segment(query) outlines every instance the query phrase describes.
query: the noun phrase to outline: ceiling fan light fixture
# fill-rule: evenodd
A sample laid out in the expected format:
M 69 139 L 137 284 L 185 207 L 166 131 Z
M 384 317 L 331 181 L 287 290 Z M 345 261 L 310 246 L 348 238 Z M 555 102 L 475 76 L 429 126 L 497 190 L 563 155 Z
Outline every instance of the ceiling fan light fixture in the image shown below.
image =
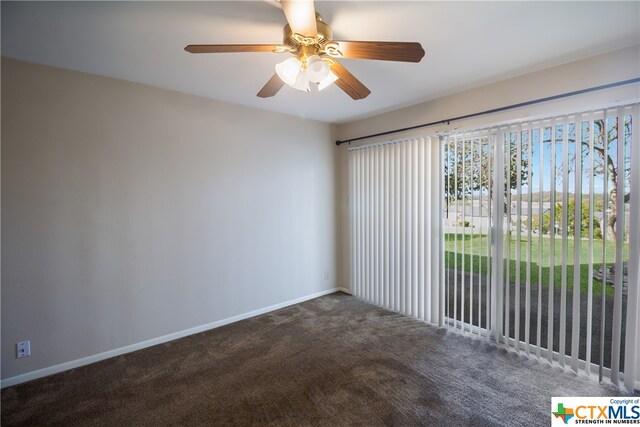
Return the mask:
M 354 100 L 364 99 L 372 92 L 335 58 L 391 61 L 416 63 L 421 61 L 426 53 L 419 42 L 363 41 L 334 40 L 331 28 L 315 10 L 314 0 L 269 0 L 279 3 L 288 23 L 283 27 L 283 38 L 281 44 L 207 44 L 187 45 L 184 50 L 193 54 L 213 53 L 256 52 L 289 53 L 295 56 L 275 66 L 275 73 L 256 95 L 261 98 L 268 98 L 277 94 L 285 85 L 301 91 L 322 90 L 335 82 L 339 88 Z
M 276 73 L 281 80 L 288 85 L 293 87 L 296 83 L 298 78 L 302 73 L 300 72 L 302 64 L 296 57 L 292 57 L 282 62 L 275 65 L 275 69 Z
M 319 83 L 327 77 L 330 71 L 329 66 L 326 62 L 321 59 L 319 55 L 312 55 L 307 59 L 306 63 L 307 67 L 306 69 L 306 73 L 308 80 L 315 83 Z
M 318 83 L 318 90 L 320 91 L 324 89 L 332 84 L 336 81 L 338 80 L 338 78 L 334 73 L 329 70 L 328 74 L 327 75 L 323 80 Z

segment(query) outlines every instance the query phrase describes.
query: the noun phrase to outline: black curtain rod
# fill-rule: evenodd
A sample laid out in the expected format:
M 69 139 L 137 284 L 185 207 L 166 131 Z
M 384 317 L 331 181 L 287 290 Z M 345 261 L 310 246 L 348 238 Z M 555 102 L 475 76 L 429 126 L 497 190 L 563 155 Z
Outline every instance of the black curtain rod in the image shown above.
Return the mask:
M 336 145 L 340 145 L 344 143 L 349 143 L 365 139 L 397 133 L 440 124 L 450 124 L 450 122 L 508 110 L 531 105 L 544 102 L 563 98 L 590 92 L 601 90 L 614 87 L 640 82 L 640 76 L 636 78 L 584 89 L 547 97 L 525 102 L 510 105 L 470 114 L 413 126 L 377 133 L 349 139 L 336 141 Z

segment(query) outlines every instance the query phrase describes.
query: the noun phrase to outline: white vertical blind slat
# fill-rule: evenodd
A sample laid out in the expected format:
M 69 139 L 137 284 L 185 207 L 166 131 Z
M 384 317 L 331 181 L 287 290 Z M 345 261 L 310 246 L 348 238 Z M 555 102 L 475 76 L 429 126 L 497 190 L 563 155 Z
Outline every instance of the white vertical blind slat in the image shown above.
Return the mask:
M 394 310 L 399 313 L 401 309 L 401 257 L 400 253 L 401 237 L 401 216 L 400 212 L 401 196 L 401 185 L 400 172 L 401 162 L 400 164 L 401 155 L 400 151 L 396 145 L 392 150 L 394 154 L 394 266 L 394 282 L 395 280 L 394 293 L 395 295 Z
M 361 218 L 361 205 L 360 201 L 361 195 L 360 187 L 361 183 L 360 174 L 361 169 L 360 166 L 360 158 L 349 153 L 349 164 L 355 164 L 355 182 L 354 191 L 352 195 L 354 202 L 354 206 L 355 220 L 353 225 L 355 228 L 355 261 L 351 268 L 356 269 L 355 276 L 356 279 L 354 284 L 352 284 L 354 290 L 357 292 L 359 291 L 361 276 L 361 244 L 360 240 L 361 236 L 360 230 Z
M 532 246 L 532 189 L 533 185 L 532 180 L 533 154 L 531 133 L 528 129 L 521 132 L 521 141 L 526 135 L 527 147 L 527 161 L 528 165 L 527 170 L 527 231 L 526 254 L 526 275 L 525 298 L 525 344 L 526 352 L 530 354 L 531 310 L 531 268 Z
M 487 192 L 488 223 L 487 256 L 487 265 L 488 269 L 486 277 L 487 282 L 485 301 L 487 309 L 485 313 L 486 335 L 487 340 L 491 339 L 490 329 L 491 311 L 491 291 L 492 265 L 491 261 L 492 257 L 492 242 L 493 232 L 491 220 L 493 219 L 492 212 L 492 190 L 491 192 L 494 167 L 493 166 L 493 158 L 492 142 L 496 144 L 491 135 L 487 135 L 487 148 L 488 166 L 487 170 L 489 181 Z
M 544 211 L 543 207 L 544 197 L 544 140 L 543 129 L 539 127 L 536 130 L 538 137 L 538 154 L 539 158 L 538 183 L 538 233 L 539 237 L 538 242 L 538 281 L 537 308 L 536 339 L 536 354 L 539 360 L 541 356 L 542 339 L 541 337 L 542 331 L 542 310 L 543 306 L 542 302 L 543 286 L 543 246 L 544 242 L 543 237 L 543 217 Z
M 405 197 L 406 205 L 404 205 L 405 217 L 405 283 L 405 314 L 411 315 L 412 311 L 412 302 L 411 298 L 412 284 L 412 271 L 411 267 L 412 255 L 411 251 L 412 235 L 412 211 L 411 207 L 412 199 L 411 195 L 412 173 L 411 163 L 412 159 L 412 151 L 411 142 L 408 142 L 405 147 Z
M 378 305 L 385 306 L 386 271 L 385 255 L 386 249 L 385 222 L 385 200 L 386 196 L 385 183 L 386 172 L 385 161 L 385 145 L 378 148 L 379 157 L 378 188 L 379 193 L 378 200 L 378 230 L 379 228 L 378 243 L 379 247 L 378 258 L 379 267 L 378 272 L 379 276 L 378 287 Z
M 428 150 L 427 145 L 423 143 L 424 148 L 423 153 L 424 168 L 422 177 L 426 194 L 423 200 L 424 224 L 425 237 L 423 262 L 424 266 L 425 289 L 423 297 L 425 308 L 425 320 L 431 318 L 444 322 L 444 313 L 441 309 L 444 301 L 442 297 L 444 290 L 442 286 L 444 275 L 440 275 L 443 271 L 441 266 L 443 259 L 443 253 L 440 249 L 441 220 L 443 221 L 443 211 L 442 198 L 444 194 L 440 189 L 441 181 L 440 165 L 441 161 L 441 141 L 434 139 L 433 150 Z M 438 269 L 429 269 L 429 260 L 438 258 Z M 429 171 L 433 171 L 434 179 L 428 180 Z M 429 203 L 434 203 L 434 211 L 429 209 Z M 432 168 L 434 157 L 436 161 L 436 169 Z M 433 289 L 437 289 L 437 293 L 433 293 Z M 434 241 L 434 236 L 438 237 Z
M 446 197 L 446 212 L 440 216 L 444 223 L 444 217 L 447 216 L 447 226 L 451 208 L 451 202 L 450 191 L 446 191 L 445 188 L 450 190 L 446 183 L 448 179 L 448 176 L 451 172 L 451 158 L 450 143 L 448 139 L 440 136 L 441 141 L 444 142 L 443 156 L 443 162 L 447 175 L 444 176 L 442 182 L 443 185 L 442 192 L 443 197 Z M 451 297 L 450 288 L 451 285 L 450 280 L 450 275 L 446 273 L 445 266 L 450 266 L 450 251 L 444 251 L 442 271 L 444 287 L 445 307 L 444 317 L 452 317 L 449 309 L 450 305 L 450 295 Z M 447 235 L 443 232 L 443 238 Z
M 638 117 L 638 107 L 632 109 L 631 141 L 630 202 L 630 212 L 637 213 L 630 216 L 629 233 L 629 273 L 628 280 L 626 332 L 625 349 L 624 382 L 626 389 L 640 389 L 640 327 L 633 328 L 628 325 L 640 325 L 640 283 L 640 262 L 631 262 L 631 260 L 640 260 L 640 213 L 640 192 L 640 121 Z
M 395 296 L 396 282 L 396 272 L 397 266 L 395 261 L 396 253 L 395 249 L 397 236 L 395 230 L 395 208 L 396 204 L 395 193 L 395 155 L 396 151 L 390 145 L 389 150 L 389 204 L 388 208 L 389 214 L 389 276 L 390 283 L 389 288 L 389 308 L 396 311 L 396 300 Z
M 431 287 L 437 289 L 437 294 L 439 298 L 439 305 L 437 313 L 432 314 L 438 318 L 438 324 L 441 328 L 445 323 L 445 308 L 447 303 L 444 289 L 436 285 L 439 283 L 444 283 L 445 272 L 444 243 L 444 218 L 442 214 L 443 210 L 444 183 L 443 176 L 442 149 L 442 144 L 432 145 L 435 149 L 432 155 L 432 170 L 437 171 L 438 182 L 433 183 L 435 197 L 438 202 L 435 208 L 436 215 L 432 214 L 432 222 L 434 216 L 437 216 L 438 227 L 432 235 L 432 241 L 435 241 L 433 248 L 439 255 L 440 261 L 437 273 L 432 273 L 432 277 L 435 277 L 435 281 L 432 279 Z
M 495 251 L 492 258 L 493 264 L 492 288 L 491 293 L 491 323 L 490 327 L 496 343 L 500 343 L 502 328 L 502 310 L 503 306 L 501 300 L 502 288 L 504 284 L 503 279 L 503 269 L 500 264 L 504 258 L 503 257 L 504 217 L 504 153 L 505 135 L 504 131 L 499 130 L 496 136 L 496 141 L 494 145 L 494 156 L 495 160 L 494 177 L 493 236 L 493 241 L 495 244 Z
M 567 231 L 568 223 L 568 132 L 568 119 L 564 117 L 562 127 L 562 204 L 562 237 L 561 260 L 561 288 L 559 345 L 560 365 L 565 366 L 566 342 L 566 316 L 567 306 L 566 302 L 567 288 L 567 265 L 568 235 Z
M 607 247 L 606 249 L 607 234 L 605 230 L 602 237 L 602 265 L 603 271 L 601 287 L 601 309 L 600 340 L 599 375 L 599 381 L 602 382 L 604 374 L 605 335 L 606 317 L 606 275 L 606 259 Z M 603 189 L 602 191 L 603 203 L 601 227 L 602 229 L 607 222 L 608 200 L 607 188 L 608 190 L 608 174 L 603 172 Z M 603 165 L 605 165 L 608 157 L 607 128 L 608 119 L 606 110 L 605 109 L 600 136 L 603 142 Z
M 381 207 L 381 224 L 382 234 L 381 239 L 382 243 L 381 266 L 382 273 L 381 304 L 383 306 L 388 306 L 388 291 L 389 287 L 388 274 L 388 220 L 389 216 L 387 208 L 388 204 L 388 196 L 389 192 L 388 187 L 388 146 L 382 146 L 382 151 L 381 162 L 382 166 L 381 183 L 382 200 Z
M 593 251 L 594 247 L 593 243 L 594 229 L 594 196 L 595 192 L 594 185 L 594 174 L 593 172 L 595 164 L 594 159 L 595 155 L 594 150 L 594 139 L 595 135 L 594 128 L 594 121 L 593 114 L 589 114 L 588 123 L 589 132 L 588 136 L 589 140 L 588 146 L 589 158 L 589 182 L 588 186 L 589 190 L 589 207 L 588 254 L 588 286 L 587 297 L 586 342 L 585 370 L 589 375 L 591 371 L 592 329 L 593 315 Z
M 454 167 L 454 200 L 455 204 L 454 211 L 454 275 L 454 300 L 453 317 L 456 329 L 458 325 L 458 280 L 458 232 L 459 234 L 458 225 L 458 199 L 459 195 L 458 190 L 458 167 L 459 149 L 458 138 L 456 135 L 453 140 L 454 150 L 454 159 L 453 163 Z
M 365 287 L 365 280 L 366 242 L 365 217 L 366 207 L 365 203 L 366 197 L 366 190 L 365 163 L 365 159 L 363 155 L 358 156 L 358 160 L 360 171 L 360 183 L 359 187 L 360 193 L 360 197 L 359 206 L 360 210 L 359 214 L 360 244 L 360 252 L 359 256 L 360 260 L 360 275 L 359 273 L 360 285 L 359 289 L 361 295 L 364 295 Z
M 426 232 L 425 225 L 427 213 L 425 211 L 425 200 L 428 196 L 424 181 L 425 177 L 425 149 L 424 144 L 420 143 L 418 147 L 418 186 L 417 190 L 418 200 L 418 251 L 417 255 L 418 263 L 418 293 L 417 297 L 418 307 L 418 318 L 425 321 L 425 316 L 431 317 L 431 313 L 425 300 L 425 289 L 428 285 L 425 275 L 425 260 L 428 248 L 426 244 L 425 234 Z
M 361 213 L 360 217 L 361 239 L 362 244 L 361 249 L 361 287 L 360 291 L 363 298 L 366 298 L 367 265 L 367 256 L 368 251 L 367 247 L 368 237 L 369 233 L 368 233 L 366 213 L 367 211 L 367 190 L 368 192 L 367 183 L 368 179 L 367 174 L 367 162 L 366 153 L 358 153 L 358 156 L 361 167 L 361 181 L 360 185 L 361 189 Z
M 622 320 L 622 307 L 623 301 L 622 297 L 623 275 L 623 243 L 625 231 L 625 212 L 624 205 L 625 183 L 625 145 L 624 112 L 616 112 L 617 120 L 617 160 L 616 170 L 617 168 L 616 183 L 617 193 L 615 202 L 617 215 L 615 225 L 616 239 L 615 243 L 616 247 L 615 259 L 614 288 L 614 300 L 612 334 L 611 379 L 614 384 L 619 385 L 620 357 L 620 351 Z
M 357 213 L 356 220 L 357 242 L 357 283 L 355 288 L 357 293 L 361 294 L 362 292 L 363 279 L 362 275 L 364 270 L 363 265 L 363 229 L 362 225 L 363 209 L 363 177 L 362 156 L 356 156 L 355 160 L 357 167 L 357 178 L 356 195 L 353 197 L 356 199 Z
M 475 276 L 473 268 L 474 264 L 473 242 L 474 234 L 474 209 L 473 178 L 471 178 L 469 186 L 470 200 L 470 219 L 468 220 L 470 225 L 469 256 L 469 268 L 470 272 L 469 277 L 469 324 L 473 325 L 473 310 L 474 306 L 473 302 L 474 288 L 474 276 Z M 470 168 L 473 172 L 474 158 L 474 138 L 470 134 L 469 138 L 470 160 Z
M 369 173 L 369 152 L 362 153 L 363 169 L 363 216 L 362 220 L 363 224 L 364 245 L 363 250 L 364 254 L 363 267 L 363 284 L 362 297 L 366 300 L 368 300 L 369 290 L 369 285 L 368 285 L 370 276 L 369 271 L 370 234 L 369 223 L 369 184 L 370 180 Z
M 381 293 L 382 287 L 382 273 L 383 263 L 381 262 L 382 248 L 381 209 L 382 195 L 381 186 L 381 182 L 383 174 L 381 162 L 381 152 L 384 147 L 377 147 L 375 151 L 376 155 L 375 170 L 376 177 L 375 182 L 375 235 L 376 239 L 375 244 L 376 249 L 375 266 L 377 267 L 375 273 L 376 278 L 375 289 L 375 302 L 378 306 L 382 304 L 382 297 Z
M 367 155 L 368 171 L 368 179 L 367 205 L 368 215 L 367 213 L 368 232 L 368 262 L 367 269 L 368 273 L 367 282 L 367 301 L 374 303 L 375 276 L 374 271 L 375 261 L 375 198 L 374 194 L 375 190 L 375 181 L 374 179 L 375 173 L 374 169 L 375 153 L 372 149 Z
M 384 188 L 385 182 L 385 176 L 386 172 L 384 160 L 385 150 L 385 145 L 378 148 L 379 156 L 379 162 L 378 183 L 379 181 L 378 189 L 379 193 L 378 200 L 378 219 L 379 235 L 378 237 L 379 251 L 378 255 L 379 269 L 378 273 L 380 277 L 378 284 L 378 305 L 385 305 L 384 296 L 386 285 L 385 264 L 384 260 L 386 244 L 384 222 L 385 222 L 384 207 L 386 192 Z
M 549 278 L 548 317 L 548 332 L 547 349 L 553 350 L 554 339 L 555 309 L 555 274 L 554 270 L 555 258 L 555 216 L 556 194 L 556 177 L 557 171 L 556 146 L 557 142 L 556 137 L 556 126 L 552 120 L 550 128 L 550 153 L 551 157 L 550 172 L 550 232 L 549 271 Z M 553 351 L 548 351 L 548 361 L 553 363 Z
M 464 134 L 462 137 L 462 191 L 461 197 L 462 213 L 462 245 L 461 270 L 463 273 L 461 276 L 461 313 L 462 333 L 465 334 L 465 328 L 464 324 L 466 323 L 465 313 L 466 297 L 465 299 L 466 290 L 465 288 L 466 270 L 465 266 L 466 262 L 466 223 L 466 192 L 468 175 L 467 177 L 467 153 Z
M 482 246 L 479 245 L 478 257 L 480 262 L 478 276 L 479 280 L 478 289 L 478 327 L 482 328 L 482 282 L 483 278 L 482 271 L 483 264 L 482 255 Z M 483 195 L 484 191 L 482 184 L 481 186 L 479 196 L 479 235 L 483 238 L 483 205 L 484 199 Z M 482 134 L 478 139 L 479 148 L 478 155 L 478 164 L 480 165 L 479 176 L 479 182 L 483 184 L 483 143 Z M 509 301 L 508 296 L 506 301 Z M 508 324 L 508 318 L 506 323 Z
M 369 154 L 369 177 L 370 183 L 368 197 L 369 195 L 369 209 L 371 213 L 369 216 L 369 229 L 370 235 L 369 242 L 370 246 L 369 251 L 369 275 L 368 286 L 369 284 L 368 297 L 369 301 L 375 303 L 375 286 L 377 278 L 375 272 L 376 262 L 375 264 L 376 248 L 375 209 L 376 196 L 375 198 L 375 178 L 376 174 L 375 163 L 375 150 L 372 150 Z
M 395 150 L 397 156 L 396 167 L 396 183 L 397 196 L 396 216 L 397 240 L 396 244 L 397 252 L 397 260 L 396 264 L 397 270 L 397 288 L 396 292 L 397 300 L 397 312 L 403 312 L 404 308 L 404 290 L 403 288 L 404 278 L 404 212 L 403 208 L 404 204 L 404 154 L 403 147 L 401 146 Z
M 349 186 L 349 197 L 350 219 L 350 227 L 349 231 L 350 237 L 350 254 L 349 259 L 351 264 L 355 266 L 355 268 L 351 268 L 350 274 L 351 274 L 350 282 L 354 285 L 357 281 L 357 271 L 358 271 L 356 263 L 357 251 L 357 244 L 356 229 L 357 219 L 356 219 L 358 211 L 355 196 L 357 194 L 355 188 L 356 184 L 357 164 L 356 162 L 348 162 Z
M 411 168 L 412 172 L 411 176 L 412 180 L 411 189 L 411 223 L 412 227 L 411 234 L 411 316 L 421 318 L 418 309 L 419 301 L 418 286 L 418 275 L 420 268 L 418 261 L 418 256 L 419 252 L 418 245 L 418 240 L 420 232 L 420 221 L 418 218 L 418 189 L 420 173 L 418 169 L 419 151 L 419 141 L 413 141 L 411 152 Z
M 512 195 L 510 182 L 506 189 L 506 209 L 507 227 L 505 233 L 505 244 L 506 248 L 505 273 L 506 284 L 505 293 L 505 306 L 506 308 L 504 312 L 506 332 L 505 336 L 510 337 L 510 317 L 511 311 L 510 306 L 511 288 L 510 284 L 511 268 L 510 262 L 511 258 L 512 236 L 512 229 L 511 225 L 512 221 L 512 212 L 511 208 L 512 204 Z M 505 147 L 505 153 L 509 153 L 509 157 L 507 161 L 505 161 L 505 175 L 509 181 L 512 173 L 512 164 L 510 156 L 512 148 L 511 137 L 512 133 L 508 133 L 508 137 L 505 141 L 509 148 Z M 517 140 L 519 140 L 519 136 L 517 136 Z
M 370 297 L 369 299 L 372 303 L 377 304 L 377 287 L 378 275 L 376 271 L 378 267 L 377 258 L 378 247 L 377 242 L 378 235 L 377 230 L 377 197 L 378 193 L 377 188 L 377 147 L 372 149 L 370 155 L 370 177 L 371 181 L 370 196 L 370 202 L 371 215 L 370 219 L 371 239 L 371 246 L 370 269 L 371 273 L 370 288 Z
M 520 327 L 521 317 L 520 313 L 521 297 L 521 264 L 522 256 L 521 252 L 522 232 L 522 177 L 522 158 L 523 144 L 517 144 L 516 149 L 516 159 L 517 163 L 516 168 L 516 221 L 517 227 L 516 232 L 515 255 L 516 259 L 515 264 L 515 296 L 514 307 L 515 311 L 514 324 L 514 329 L 515 345 L 516 351 L 519 351 L 520 345 Z
M 441 143 L 433 143 L 430 150 L 425 150 L 426 154 L 425 167 L 425 180 L 431 175 L 431 179 L 426 185 L 431 187 L 431 194 L 425 201 L 425 208 L 428 213 L 429 219 L 425 230 L 429 235 L 431 242 L 428 246 L 429 252 L 425 262 L 427 262 L 432 259 L 439 258 L 438 269 L 425 267 L 430 274 L 431 278 L 425 296 L 431 292 L 431 321 L 435 323 L 437 318 L 439 326 L 444 325 L 444 291 L 440 285 L 443 281 L 444 273 L 444 260 L 442 247 L 443 239 L 443 196 L 441 150 Z M 433 208 L 429 209 L 428 203 L 433 203 Z
M 581 267 L 580 258 L 581 253 L 582 217 L 582 151 L 583 131 L 582 122 L 577 115 L 574 126 L 575 138 L 575 174 L 574 197 L 574 227 L 573 282 L 573 295 L 571 345 L 571 367 L 574 372 L 578 372 L 580 328 L 581 278 L 580 271 Z
M 392 307 L 392 289 L 391 285 L 392 281 L 392 268 L 390 260 L 392 253 L 392 247 L 391 240 L 392 236 L 391 225 L 392 223 L 391 218 L 392 214 L 391 207 L 391 196 L 392 192 L 391 181 L 392 174 L 391 169 L 392 165 L 391 148 L 387 146 L 385 156 L 385 168 L 386 172 L 385 187 L 385 230 L 386 234 L 385 257 L 385 262 L 386 268 L 385 275 L 387 285 L 385 291 L 385 306 Z
M 375 152 L 373 149 L 369 154 L 369 178 L 370 182 L 368 196 L 369 200 L 369 204 L 368 208 L 371 213 L 368 217 L 370 238 L 369 239 L 369 263 L 368 268 L 369 272 L 368 289 L 368 300 L 375 303 L 375 285 L 376 281 L 375 268 L 376 241 L 375 222 L 375 176 L 376 172 L 375 167 Z
M 405 260 L 406 264 L 405 299 L 405 307 L 407 315 L 412 315 L 413 300 L 412 299 L 412 281 L 413 277 L 412 264 L 413 257 L 412 250 L 412 241 L 413 235 L 412 230 L 413 226 L 412 219 L 412 186 L 413 182 L 412 171 L 412 162 L 413 158 L 412 154 L 412 140 L 406 144 L 405 150 L 406 152 L 406 167 L 405 171 L 406 185 L 406 196 L 405 215 L 406 219 L 405 238 Z

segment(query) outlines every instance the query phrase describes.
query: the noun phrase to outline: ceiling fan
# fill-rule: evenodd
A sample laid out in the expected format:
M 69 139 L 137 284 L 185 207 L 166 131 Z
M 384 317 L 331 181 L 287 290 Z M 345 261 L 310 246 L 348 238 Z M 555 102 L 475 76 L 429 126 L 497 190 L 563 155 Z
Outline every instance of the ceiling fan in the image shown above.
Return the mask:
M 288 22 L 284 29 L 284 36 L 282 44 L 255 44 L 187 45 L 184 50 L 191 53 L 267 52 L 290 53 L 294 56 L 275 66 L 275 73 L 256 96 L 263 98 L 272 97 L 286 84 L 295 89 L 309 92 L 312 88 L 320 90 L 334 83 L 355 100 L 367 98 L 371 91 L 338 62 L 336 58 L 381 60 L 419 63 L 425 53 L 420 43 L 414 42 L 350 41 L 333 40 L 332 30 L 315 11 L 313 0 L 279 0 L 280 4 Z

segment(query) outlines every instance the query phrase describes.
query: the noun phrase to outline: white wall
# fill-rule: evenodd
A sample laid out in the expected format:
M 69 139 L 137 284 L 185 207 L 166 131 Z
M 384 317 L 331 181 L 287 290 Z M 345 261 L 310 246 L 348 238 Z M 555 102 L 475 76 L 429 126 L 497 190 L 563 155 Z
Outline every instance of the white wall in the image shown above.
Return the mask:
M 551 96 L 629 79 L 640 77 L 640 44 L 630 47 L 491 84 L 369 118 L 340 125 L 336 129 L 337 138 L 342 140 L 441 120 Z M 493 114 L 437 126 L 359 141 L 351 146 L 404 138 L 431 135 L 437 132 L 449 131 L 459 127 L 466 128 L 480 127 L 515 119 L 541 115 L 550 115 L 574 112 L 612 103 L 640 100 L 640 83 L 603 90 L 506 112 Z M 349 288 L 349 242 L 347 186 L 348 182 L 347 167 L 347 156 L 348 144 L 342 144 L 338 149 L 337 162 L 339 236 L 339 266 L 338 280 L 344 287 Z
M 333 288 L 336 284 L 334 147 L 329 125 L 126 82 L 2 58 L 2 379 L 96 354 Z M 15 342 L 31 339 L 32 357 L 15 359 Z

